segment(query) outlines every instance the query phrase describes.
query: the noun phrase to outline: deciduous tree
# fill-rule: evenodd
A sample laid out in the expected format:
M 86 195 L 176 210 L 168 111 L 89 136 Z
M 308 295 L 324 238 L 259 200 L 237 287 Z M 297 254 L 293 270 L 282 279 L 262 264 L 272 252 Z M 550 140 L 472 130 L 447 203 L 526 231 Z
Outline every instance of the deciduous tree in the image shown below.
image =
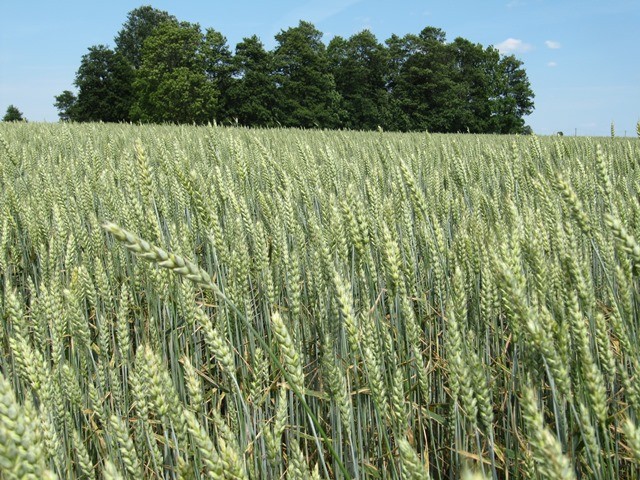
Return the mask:
M 229 119 L 230 115 L 230 102 L 229 91 L 233 81 L 233 75 L 232 54 L 225 37 L 219 32 L 212 28 L 208 28 L 203 36 L 201 49 L 204 66 L 204 71 L 208 81 L 219 94 L 217 104 L 215 117 L 221 121 Z
M 440 29 L 428 26 L 418 35 L 406 35 L 401 38 L 393 35 L 387 42 L 391 57 L 391 64 L 394 68 L 391 77 L 390 87 L 392 98 L 403 114 L 408 125 L 399 124 L 400 129 L 417 130 L 427 130 L 437 132 L 450 132 L 457 95 L 459 95 L 458 88 L 453 79 L 453 63 L 451 53 L 447 47 L 445 33 Z
M 465 39 L 458 37 L 447 47 L 451 50 L 453 65 L 453 81 L 457 87 L 455 99 L 452 105 L 452 116 L 450 131 L 478 133 L 487 133 L 491 131 L 491 101 L 493 94 L 495 73 L 499 58 L 499 53 L 494 49 L 490 47 L 486 49 L 480 44 L 474 44 Z
M 136 100 L 132 109 L 132 118 L 144 122 L 207 123 L 215 118 L 218 97 L 219 93 L 205 73 L 205 64 L 202 50 L 204 41 L 200 26 L 192 24 L 167 22 L 159 26 L 145 42 L 142 54 L 142 64 L 138 70 L 134 84 Z
M 366 30 L 352 36 L 347 40 L 338 36 L 333 38 L 326 49 L 338 93 L 341 95 L 344 114 L 342 125 L 351 129 L 359 129 L 372 130 L 380 126 L 387 128 L 391 126 L 389 106 L 389 98 L 386 85 L 389 68 L 387 50 L 370 31 Z
M 77 96 L 68 90 L 64 90 L 60 95 L 55 96 L 55 101 L 54 105 L 58 110 L 58 115 L 61 121 L 72 121 L 76 120 L 75 115 L 75 107 L 77 100 Z
M 72 119 L 79 121 L 98 121 L 111 122 L 128 121 L 133 97 L 132 87 L 133 79 L 133 72 L 129 64 L 121 54 L 117 53 L 103 45 L 89 47 L 89 52 L 82 57 L 81 63 L 76 75 L 75 84 L 78 89 L 77 99 L 72 109 Z
M 233 70 L 234 80 L 228 93 L 230 114 L 242 125 L 268 126 L 273 124 L 273 110 L 275 106 L 275 83 L 272 74 L 272 55 L 264 49 L 262 42 L 255 35 L 244 39 L 236 45 L 235 54 L 233 58 Z
M 115 51 L 101 45 L 92 47 L 82 60 L 76 76 L 77 97 L 68 90 L 55 97 L 61 120 L 90 121 L 111 121 L 134 120 L 146 122 L 204 123 L 215 119 L 224 122 L 235 121 L 248 126 L 282 125 L 286 127 L 372 129 L 382 126 L 385 130 L 490 133 L 521 133 L 525 131 L 524 117 L 533 111 L 533 93 L 522 62 L 512 56 L 503 56 L 493 47 L 486 48 L 462 38 L 447 43 L 445 31 L 435 27 L 426 27 L 419 34 L 393 35 L 382 44 L 367 29 L 348 38 L 334 37 L 326 48 L 321 33 L 313 24 L 304 21 L 277 34 L 275 50 L 267 51 L 256 36 L 242 39 L 233 55 L 223 34 L 211 28 L 202 32 L 199 25 L 179 21 L 167 12 L 144 6 L 132 10 L 115 38 Z
M 531 114 L 534 106 L 533 102 L 534 94 L 531 88 L 526 72 L 523 67 L 523 62 L 510 55 L 501 58 L 496 69 L 495 89 L 492 101 L 492 118 L 491 131 L 497 133 L 522 133 L 525 125 L 523 116 Z
M 340 120 L 339 112 L 340 104 L 340 97 L 336 89 L 334 78 L 330 71 L 325 46 L 322 42 L 322 34 L 312 23 L 301 21 L 298 26 L 283 30 L 275 36 L 277 43 L 274 53 L 275 78 L 277 89 L 277 120 L 284 126 L 311 128 L 315 127 L 332 128 L 339 126 Z
M 9 105 L 3 118 L 2 121 L 7 122 L 11 122 L 26 121 L 22 112 L 18 108 L 13 105 Z
M 123 55 L 135 69 L 139 68 L 142 63 L 142 51 L 145 40 L 151 35 L 158 26 L 166 22 L 170 22 L 177 23 L 177 18 L 165 11 L 159 10 L 147 5 L 134 9 L 128 13 L 126 22 L 125 22 L 115 38 L 116 50 Z

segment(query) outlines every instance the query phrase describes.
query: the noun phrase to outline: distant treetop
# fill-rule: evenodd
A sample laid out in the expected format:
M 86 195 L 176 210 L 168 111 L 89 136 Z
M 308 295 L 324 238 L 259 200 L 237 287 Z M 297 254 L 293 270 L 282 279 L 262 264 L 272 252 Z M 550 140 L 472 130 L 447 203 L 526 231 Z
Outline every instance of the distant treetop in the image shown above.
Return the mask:
M 140 67 L 142 63 L 142 50 L 145 40 L 152 35 L 155 29 L 164 22 L 172 22 L 176 23 L 179 21 L 174 16 L 165 11 L 155 9 L 147 5 L 135 9 L 128 13 L 126 21 L 114 39 L 117 51 L 122 54 L 125 59 L 136 69 Z
M 7 122 L 11 122 L 26 121 L 22 112 L 18 108 L 13 105 L 9 105 L 3 118 L 2 121 Z
M 513 56 L 504 56 L 491 46 L 486 47 L 463 38 L 448 42 L 442 29 L 428 25 L 419 34 L 392 35 L 383 44 L 367 29 L 348 38 L 334 37 L 326 46 L 322 41 L 323 34 L 313 24 L 304 21 L 277 34 L 275 49 L 266 52 L 260 39 L 254 35 L 237 43 L 234 55 L 223 34 L 209 27 L 203 31 L 199 25 L 181 21 L 167 12 L 143 5 L 131 11 L 115 39 L 115 49 L 102 45 L 92 46 L 82 58 L 75 79 L 77 95 L 67 89 L 55 98 L 61 120 L 80 121 L 179 123 L 226 123 L 250 126 L 279 126 L 313 128 L 337 128 L 397 131 L 427 130 L 432 132 L 527 133 L 524 117 L 532 113 L 534 95 L 522 62 Z

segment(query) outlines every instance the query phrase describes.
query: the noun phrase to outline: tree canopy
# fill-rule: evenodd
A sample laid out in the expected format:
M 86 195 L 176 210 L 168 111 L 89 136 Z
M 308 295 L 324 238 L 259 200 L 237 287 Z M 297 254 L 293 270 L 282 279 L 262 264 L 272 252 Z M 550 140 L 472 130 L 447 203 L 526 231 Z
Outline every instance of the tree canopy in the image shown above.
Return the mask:
M 235 54 L 232 59 L 232 73 L 233 79 L 227 93 L 228 103 L 234 107 L 230 113 L 237 122 L 243 125 L 264 126 L 272 126 L 274 121 L 273 112 L 276 102 L 276 86 L 272 76 L 273 66 L 273 55 L 264 49 L 264 46 L 256 35 L 244 39 L 236 45 Z
M 70 112 L 73 120 L 82 121 L 93 121 L 116 122 L 128 120 L 133 98 L 133 83 L 134 77 L 132 69 L 122 54 L 114 51 L 103 45 L 89 47 L 89 52 L 83 56 L 76 77 L 75 84 L 79 92 L 76 100 Z
M 365 30 L 347 39 L 337 36 L 332 39 L 328 46 L 327 51 L 331 69 L 334 77 L 337 90 L 341 97 L 343 112 L 342 124 L 347 128 L 370 130 L 375 129 L 379 126 L 389 129 L 393 126 L 391 120 L 392 114 L 389 109 L 389 93 L 387 87 L 389 67 L 389 53 L 370 31 Z
M 136 92 L 136 98 L 131 111 L 132 119 L 144 122 L 204 123 L 215 117 L 218 93 L 213 83 L 208 81 L 205 71 L 204 37 L 198 25 L 184 23 L 166 22 L 158 27 L 146 40 L 142 52 L 142 63 L 136 74 L 133 86 Z
M 142 6 L 133 10 L 127 15 L 127 19 L 115 38 L 116 50 L 122 54 L 132 67 L 137 69 L 141 66 L 143 59 L 143 46 L 145 41 L 154 31 L 160 25 L 167 22 L 177 22 L 176 18 L 165 11 L 155 9 L 150 6 Z
M 23 114 L 17 107 L 13 105 L 9 105 L 3 118 L 2 121 L 7 122 L 11 122 L 26 121 Z
M 275 37 L 277 45 L 274 51 L 274 78 L 276 86 L 276 120 L 284 126 L 312 128 L 317 127 L 335 128 L 339 126 L 339 96 L 326 54 L 326 48 L 321 39 L 323 34 L 310 23 L 301 21 L 297 27 L 293 27 L 279 33 Z
M 75 80 L 77 95 L 67 89 L 55 98 L 61 120 L 114 122 L 123 121 L 189 123 L 225 122 L 251 126 L 281 126 L 311 128 L 385 129 L 402 131 L 425 130 L 436 132 L 521 133 L 530 131 L 523 118 L 533 112 L 533 93 L 522 61 L 512 56 L 504 56 L 491 46 L 486 47 L 463 38 L 448 42 L 444 30 L 429 25 L 417 34 L 393 35 L 382 43 L 366 29 L 348 38 L 335 37 L 325 46 L 322 32 L 305 20 L 275 35 L 275 49 L 267 51 L 257 35 L 245 38 L 237 44 L 233 54 L 223 34 L 211 28 L 202 30 L 200 25 L 181 21 L 167 12 L 144 6 L 131 11 L 116 37 L 114 50 L 102 45 L 92 46 L 82 58 Z
M 75 94 L 69 90 L 65 90 L 60 94 L 55 97 L 55 101 L 54 105 L 58 110 L 58 115 L 61 121 L 66 121 L 77 120 L 77 116 L 74 109 L 77 101 L 77 98 Z

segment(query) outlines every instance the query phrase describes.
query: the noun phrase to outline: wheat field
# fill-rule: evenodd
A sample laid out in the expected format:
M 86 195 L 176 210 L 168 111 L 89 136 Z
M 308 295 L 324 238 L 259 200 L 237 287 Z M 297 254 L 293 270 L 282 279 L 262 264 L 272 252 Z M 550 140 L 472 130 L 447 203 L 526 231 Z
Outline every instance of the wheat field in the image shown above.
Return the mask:
M 205 127 L 2 123 L 0 133 L 0 477 L 8 479 L 72 478 L 267 479 L 345 478 L 414 479 L 640 478 L 639 281 L 640 259 L 640 141 L 636 139 L 369 133 Z

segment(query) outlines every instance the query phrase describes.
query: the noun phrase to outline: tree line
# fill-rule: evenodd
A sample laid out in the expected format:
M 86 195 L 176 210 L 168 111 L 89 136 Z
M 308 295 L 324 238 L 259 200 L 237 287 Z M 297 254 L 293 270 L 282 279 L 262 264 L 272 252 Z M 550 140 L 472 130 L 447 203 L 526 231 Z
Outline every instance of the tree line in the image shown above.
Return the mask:
M 82 58 L 74 82 L 78 94 L 66 90 L 55 98 L 61 120 L 82 122 L 205 123 L 214 122 L 264 127 L 275 126 L 311 128 L 383 129 L 398 131 L 427 130 L 433 132 L 519 133 L 527 131 L 523 117 L 533 112 L 533 94 L 523 63 L 513 56 L 503 56 L 493 46 L 485 47 L 460 37 L 447 43 L 445 31 L 428 26 L 418 34 L 393 35 L 382 44 L 370 31 L 365 30 L 348 38 L 334 37 L 326 46 L 322 41 L 322 33 L 313 24 L 304 21 L 277 34 L 275 48 L 269 52 L 257 36 L 245 38 L 231 51 L 223 34 L 211 28 L 203 29 L 197 24 L 180 21 L 165 11 L 144 6 L 131 11 L 115 39 L 115 49 L 102 45 L 92 46 Z

